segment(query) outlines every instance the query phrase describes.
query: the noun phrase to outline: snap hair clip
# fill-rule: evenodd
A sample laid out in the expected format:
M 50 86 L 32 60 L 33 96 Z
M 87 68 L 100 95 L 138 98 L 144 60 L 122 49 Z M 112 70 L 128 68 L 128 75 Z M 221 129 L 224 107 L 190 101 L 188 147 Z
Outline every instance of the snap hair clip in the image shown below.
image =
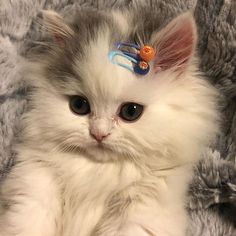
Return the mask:
M 149 72 L 150 68 L 149 64 L 147 63 L 149 62 L 154 58 L 156 54 L 156 50 L 152 47 L 148 45 L 141 47 L 137 44 L 129 43 L 118 42 L 116 45 L 117 50 L 111 51 L 109 52 L 108 57 L 111 62 L 129 70 L 137 74 L 141 75 L 145 75 Z M 133 66 L 119 62 L 118 63 L 115 59 L 116 56 L 120 56 L 125 58 L 132 62 Z M 135 52 L 131 52 L 124 49 L 126 48 L 130 48 Z

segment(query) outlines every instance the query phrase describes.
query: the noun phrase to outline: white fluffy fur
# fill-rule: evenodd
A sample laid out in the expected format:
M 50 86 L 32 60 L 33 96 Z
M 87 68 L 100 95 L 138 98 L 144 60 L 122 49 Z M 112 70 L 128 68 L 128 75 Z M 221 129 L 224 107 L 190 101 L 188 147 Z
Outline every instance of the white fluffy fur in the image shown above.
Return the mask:
M 191 177 L 192 167 L 217 132 L 216 91 L 196 74 L 196 66 L 193 60 L 179 78 L 173 70 L 162 71 L 156 74 L 151 73 L 144 79 L 138 79 L 131 72 L 113 64 L 106 58 L 109 50 L 106 33 L 102 32 L 88 51 L 90 60 L 84 66 L 79 63 L 74 67 L 86 79 L 69 94 L 85 94 L 90 102 L 93 114 L 89 116 L 77 116 L 70 111 L 67 99 L 59 93 L 53 86 L 48 84 L 40 72 L 34 78 L 38 88 L 32 98 L 32 103 L 36 108 L 26 115 L 24 122 L 24 142 L 17 147 L 19 164 L 15 166 L 1 187 L 0 236 L 154 236 L 184 236 L 187 225 L 187 217 L 184 207 L 187 187 Z M 138 121 L 131 123 L 124 122 L 116 117 L 117 110 L 122 102 L 133 101 L 145 105 L 145 112 Z M 99 148 L 95 140 L 90 136 L 89 130 L 93 123 L 111 133 L 104 141 L 104 149 Z M 116 13 L 115 19 L 122 17 Z

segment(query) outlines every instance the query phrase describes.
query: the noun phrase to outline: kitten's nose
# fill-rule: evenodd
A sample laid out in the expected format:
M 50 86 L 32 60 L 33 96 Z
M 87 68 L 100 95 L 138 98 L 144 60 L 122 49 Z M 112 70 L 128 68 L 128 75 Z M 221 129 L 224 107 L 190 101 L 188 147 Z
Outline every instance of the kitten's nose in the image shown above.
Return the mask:
M 91 137 L 95 139 L 98 143 L 101 143 L 106 137 L 110 135 L 110 133 L 104 133 L 97 131 L 91 130 L 90 133 Z
M 106 137 L 110 135 L 111 131 L 111 127 L 112 123 L 110 119 L 104 118 L 97 118 L 97 117 L 90 120 L 90 136 L 94 139 L 99 143 L 101 143 Z

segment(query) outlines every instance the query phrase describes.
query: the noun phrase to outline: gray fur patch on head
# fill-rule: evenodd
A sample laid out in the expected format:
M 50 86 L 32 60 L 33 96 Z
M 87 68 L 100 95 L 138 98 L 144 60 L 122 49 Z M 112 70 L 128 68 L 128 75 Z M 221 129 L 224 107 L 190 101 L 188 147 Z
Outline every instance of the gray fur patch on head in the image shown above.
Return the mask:
M 118 41 L 120 36 L 119 31 L 112 17 L 102 12 L 97 11 L 89 9 L 76 13 L 72 22 L 67 22 L 69 28 L 73 31 L 73 35 L 65 40 L 62 44 L 59 42 L 50 42 L 48 45 L 49 49 L 46 56 L 44 53 L 41 61 L 43 60 L 45 76 L 51 84 L 66 91 L 70 85 L 68 82 L 72 82 L 73 86 L 81 80 L 81 76 L 78 72 L 78 70 L 74 70 L 75 60 L 76 62 L 80 61 L 86 68 L 86 63 L 89 59 L 87 54 L 91 44 L 95 43 L 99 35 L 100 35 L 104 32 L 109 32 L 109 38 L 108 38 L 110 46 L 113 47 L 114 42 Z
M 102 35 L 107 35 L 104 40 L 110 50 L 115 49 L 115 43 L 122 42 L 136 43 L 142 46 L 146 44 L 152 44 L 153 33 L 154 35 L 163 28 L 166 24 L 163 24 L 163 20 L 161 15 L 155 13 L 155 9 L 145 8 L 135 11 L 130 11 L 126 9 L 121 12 L 117 11 L 117 10 L 110 13 L 103 11 L 99 11 L 91 9 L 87 9 L 77 12 L 71 21 L 67 23 L 66 18 L 64 20 L 58 16 L 54 27 L 50 24 L 49 31 L 58 32 L 58 24 L 62 24 L 62 37 L 68 32 L 69 37 L 64 38 L 62 43 L 55 40 L 47 45 L 49 49 L 47 53 L 47 56 L 43 55 L 42 59 L 44 66 L 44 77 L 48 78 L 50 84 L 59 89 L 60 93 L 66 94 L 69 91 L 74 89 L 74 93 L 76 92 L 74 88 L 79 85 L 83 76 L 82 71 L 87 69 L 86 65 L 90 60 L 90 54 L 88 53 L 101 46 L 101 40 L 97 39 Z M 101 55 L 97 55 L 98 59 Z M 104 57 L 106 53 L 101 56 Z

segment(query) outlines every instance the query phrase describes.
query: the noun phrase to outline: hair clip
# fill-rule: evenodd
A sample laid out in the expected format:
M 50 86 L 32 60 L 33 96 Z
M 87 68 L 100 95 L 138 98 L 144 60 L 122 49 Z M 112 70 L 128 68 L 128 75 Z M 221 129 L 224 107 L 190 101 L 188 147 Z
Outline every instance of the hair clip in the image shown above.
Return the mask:
M 149 72 L 150 68 L 149 64 L 147 63 L 149 62 L 153 59 L 156 53 L 155 49 L 152 47 L 147 45 L 141 48 L 139 45 L 130 43 L 125 43 L 119 42 L 116 44 L 117 50 L 115 51 L 110 51 L 108 56 L 110 61 L 113 63 L 125 68 L 131 71 L 141 75 L 145 75 Z M 121 56 L 127 59 L 133 63 L 133 67 L 129 66 L 129 65 L 118 62 L 117 62 L 113 59 L 117 56 Z M 130 52 L 122 48 L 125 47 L 133 48 L 136 52 Z
M 140 50 L 140 46 L 136 44 L 132 43 L 125 43 L 120 42 L 116 43 L 117 50 L 118 48 L 119 50 L 122 46 L 134 48 L 138 50 Z
M 114 64 L 116 64 L 131 71 L 131 72 L 135 72 L 134 71 L 133 67 L 129 66 L 128 64 L 124 64 L 116 61 L 114 60 L 116 56 L 120 56 L 125 58 L 129 60 L 135 64 L 137 64 L 137 60 L 130 56 L 125 54 L 126 53 L 122 53 L 121 51 L 110 51 L 108 55 L 110 61 Z

